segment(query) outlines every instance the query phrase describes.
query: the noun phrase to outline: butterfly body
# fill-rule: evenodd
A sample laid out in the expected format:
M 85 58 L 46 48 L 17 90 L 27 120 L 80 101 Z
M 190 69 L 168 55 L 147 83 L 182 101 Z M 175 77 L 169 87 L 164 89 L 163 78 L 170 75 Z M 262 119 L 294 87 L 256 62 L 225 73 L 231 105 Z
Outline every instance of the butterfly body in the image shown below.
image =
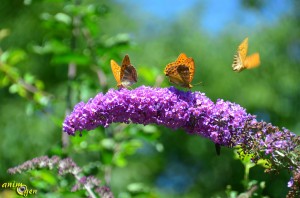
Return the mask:
M 185 88 L 192 88 L 191 82 L 194 76 L 195 69 L 194 66 L 194 62 L 193 58 L 189 58 L 183 53 L 181 53 L 178 57 L 176 61 L 168 64 L 165 69 L 164 71 L 165 75 L 169 77 L 169 81 Z
M 244 70 L 245 69 L 251 69 L 259 66 L 260 62 L 260 58 L 259 53 L 255 53 L 249 56 L 247 56 L 248 46 L 248 38 L 246 38 L 239 46 L 237 52 L 234 56 L 233 64 L 232 65 L 232 69 L 237 72 L 240 72 Z
M 122 66 L 121 67 L 113 60 L 111 60 L 111 67 L 115 80 L 116 78 L 118 88 L 127 87 L 128 87 L 137 82 L 137 74 L 136 70 L 132 64 L 131 66 L 130 60 L 128 55 L 125 55 L 125 56 L 122 62 Z
M 127 87 L 132 85 L 133 84 L 137 82 L 137 74 L 135 69 L 132 65 L 128 65 L 124 70 L 123 72 L 124 72 L 122 76 L 123 76 L 121 80 L 122 84 L 123 85 Z

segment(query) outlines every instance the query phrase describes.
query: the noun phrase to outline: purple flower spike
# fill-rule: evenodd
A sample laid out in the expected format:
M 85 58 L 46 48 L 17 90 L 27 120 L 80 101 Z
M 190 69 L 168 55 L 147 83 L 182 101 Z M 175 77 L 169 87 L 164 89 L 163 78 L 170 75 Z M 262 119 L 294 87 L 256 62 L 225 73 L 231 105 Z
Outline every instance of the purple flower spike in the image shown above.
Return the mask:
M 153 124 L 162 125 L 172 129 L 176 129 L 181 128 L 185 129 L 188 133 L 201 135 L 210 139 L 216 143 L 225 146 L 232 146 L 245 141 L 241 138 L 246 122 L 256 122 L 255 117 L 246 113 L 245 109 L 234 103 L 218 100 L 215 105 L 204 93 L 198 92 L 186 92 L 177 90 L 173 87 L 167 88 L 154 88 L 142 86 L 133 90 L 122 89 L 120 90 L 110 90 L 104 95 L 100 93 L 94 98 L 89 100 L 86 104 L 82 102 L 76 105 L 72 113 L 66 117 L 62 129 L 70 135 L 75 135 L 75 131 L 91 130 L 99 126 L 108 127 L 111 123 L 116 122 L 144 124 Z

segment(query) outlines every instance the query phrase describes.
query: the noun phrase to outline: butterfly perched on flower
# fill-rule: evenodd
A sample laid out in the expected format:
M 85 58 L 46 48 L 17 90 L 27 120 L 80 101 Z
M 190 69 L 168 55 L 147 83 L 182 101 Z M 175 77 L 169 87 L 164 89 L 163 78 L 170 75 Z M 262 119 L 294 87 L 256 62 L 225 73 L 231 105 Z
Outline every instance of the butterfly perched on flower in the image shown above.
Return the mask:
M 124 59 L 123 59 L 121 67 L 113 60 L 111 60 L 111 67 L 115 80 L 116 78 L 118 88 L 127 87 L 128 87 L 137 82 L 137 74 L 136 70 L 132 64 L 131 66 L 130 60 L 128 55 L 125 55 Z
M 195 71 L 194 61 L 193 58 L 185 56 L 187 55 L 183 53 L 181 53 L 178 57 L 176 61 L 168 64 L 165 69 L 164 71 L 165 75 L 169 77 L 169 81 L 185 88 L 192 88 L 191 82 L 193 79 Z
M 249 56 L 247 56 L 248 46 L 248 38 L 245 38 L 241 44 L 239 46 L 237 52 L 234 56 L 233 64 L 232 65 L 232 69 L 237 72 L 240 72 L 245 69 L 251 69 L 259 66 L 260 62 L 260 58 L 259 53 L 255 53 Z

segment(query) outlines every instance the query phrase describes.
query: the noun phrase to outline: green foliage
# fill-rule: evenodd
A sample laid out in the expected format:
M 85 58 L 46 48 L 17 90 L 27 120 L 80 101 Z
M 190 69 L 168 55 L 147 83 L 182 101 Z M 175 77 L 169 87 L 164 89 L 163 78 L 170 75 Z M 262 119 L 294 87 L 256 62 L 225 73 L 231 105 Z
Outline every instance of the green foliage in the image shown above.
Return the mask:
M 142 85 L 167 87 L 171 85 L 163 75 L 163 70 L 166 64 L 176 59 L 179 53 L 184 52 L 195 59 L 196 71 L 193 83 L 203 82 L 200 86 L 195 86 L 194 90 L 205 92 L 212 99 L 222 98 L 242 105 L 251 113 L 258 115 L 258 120 L 263 119 L 277 125 L 286 127 L 296 132 L 300 129 L 298 122 L 299 112 L 299 48 L 299 15 L 295 12 L 284 16 L 276 23 L 272 25 L 261 24 L 252 28 L 245 28 L 241 25 L 226 25 L 224 31 L 215 36 L 197 26 L 199 19 L 195 16 L 204 11 L 196 6 L 191 10 L 167 22 L 143 12 L 138 19 L 129 14 L 124 5 L 114 1 L 67 1 L 63 0 L 49 1 L 17 1 L 3 0 L 0 14 L 3 21 L 0 25 L 0 87 L 1 113 L 0 122 L 2 138 L 0 142 L 2 146 L 0 157 L 2 175 L 0 182 L 19 180 L 29 182 L 31 176 L 30 185 L 39 189 L 40 197 L 80 197 L 86 195 L 82 190 L 72 194 L 70 190 L 74 184 L 71 178 L 60 178 L 50 171 L 32 171 L 30 175 L 10 176 L 5 173 L 8 168 L 39 155 L 53 155 L 70 156 L 81 166 L 87 175 L 94 175 L 110 186 L 116 197 L 218 197 L 236 197 L 243 192 L 247 193 L 253 185 L 257 187 L 255 196 L 282 196 L 286 194 L 286 184 L 289 178 L 284 175 L 281 183 L 273 183 L 269 176 L 262 176 L 261 166 L 266 166 L 264 160 L 256 166 L 250 162 L 250 155 L 240 162 L 232 160 L 232 153 L 222 148 L 220 156 L 215 155 L 214 146 L 207 141 L 199 137 L 187 135 L 178 131 L 174 132 L 155 126 L 148 126 L 115 124 L 106 129 L 100 128 L 87 132 L 83 132 L 82 137 L 68 137 L 66 146 L 62 146 L 61 124 L 65 115 L 71 111 L 74 105 L 80 101 L 86 101 L 99 92 L 105 92 L 110 88 L 116 88 L 116 83 L 111 72 L 109 63 L 112 58 L 120 63 L 124 54 L 129 54 L 138 72 L 138 83 L 133 87 Z M 231 65 L 237 46 L 245 36 L 249 36 L 249 52 L 260 51 L 262 62 L 261 67 L 238 74 L 232 72 Z M 244 7 L 259 11 L 261 7 L 270 5 L 256 1 L 243 1 Z M 150 18 L 156 23 L 153 31 L 142 31 Z M 176 179 L 187 181 L 180 192 Z M 169 171 L 173 164 L 177 164 L 170 177 Z M 259 168 L 256 173 L 250 174 L 255 168 Z M 140 12 L 131 7 L 130 12 Z M 160 180 L 166 181 L 162 185 L 158 185 Z

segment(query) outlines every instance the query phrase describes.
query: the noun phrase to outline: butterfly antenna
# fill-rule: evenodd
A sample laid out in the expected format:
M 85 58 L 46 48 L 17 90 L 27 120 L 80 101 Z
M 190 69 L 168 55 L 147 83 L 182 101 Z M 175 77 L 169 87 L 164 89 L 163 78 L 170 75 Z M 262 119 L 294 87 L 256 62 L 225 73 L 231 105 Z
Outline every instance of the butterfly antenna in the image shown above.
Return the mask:
M 202 84 L 202 82 L 198 82 L 198 83 L 192 85 L 194 86 Z

